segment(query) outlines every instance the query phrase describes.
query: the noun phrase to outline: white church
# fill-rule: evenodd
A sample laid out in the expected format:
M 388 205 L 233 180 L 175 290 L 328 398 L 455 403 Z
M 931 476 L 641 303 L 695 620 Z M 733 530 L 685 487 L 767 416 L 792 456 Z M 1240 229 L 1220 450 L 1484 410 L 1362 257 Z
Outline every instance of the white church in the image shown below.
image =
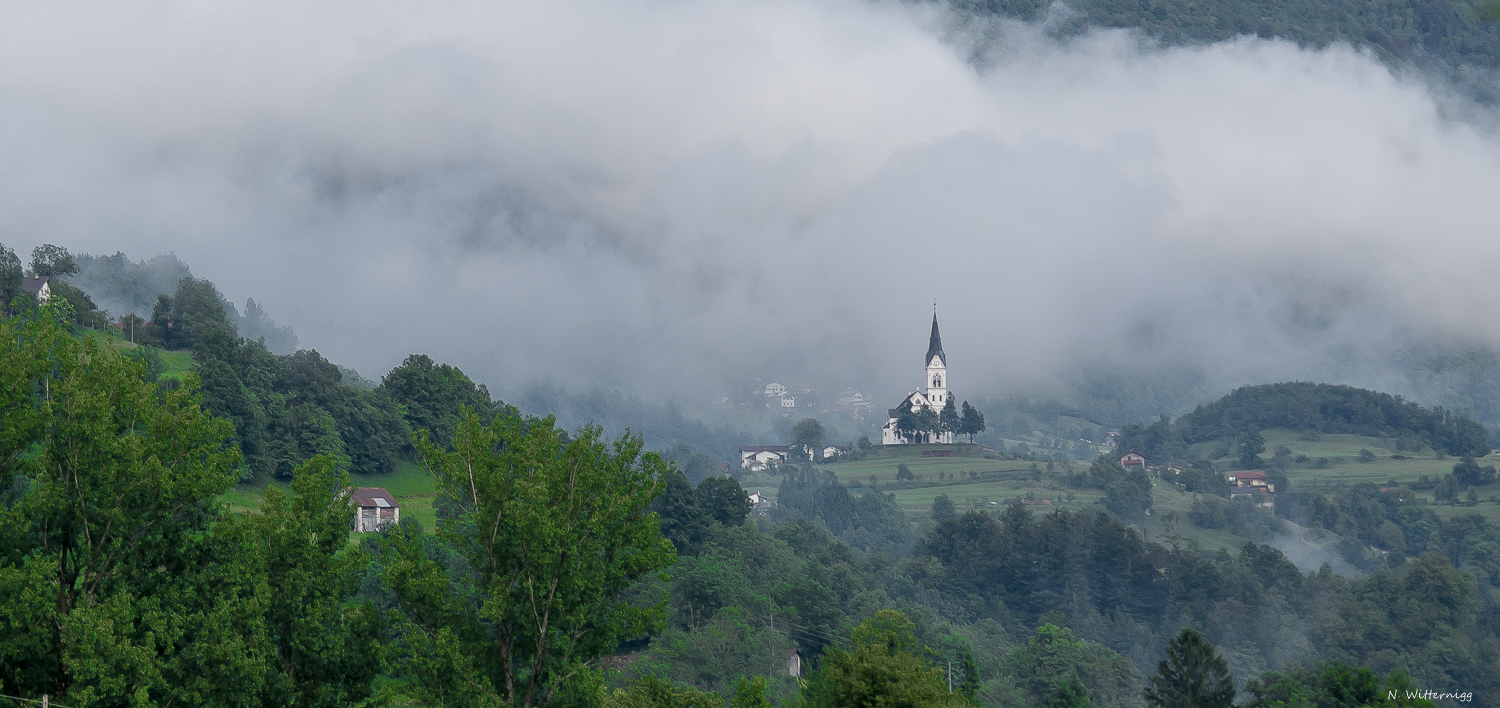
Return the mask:
M 949 400 L 945 355 L 942 349 L 937 319 L 934 312 L 929 347 L 925 359 L 925 390 L 912 391 L 895 407 L 888 410 L 888 421 L 882 429 L 882 444 L 889 445 L 924 443 L 936 443 L 947 444 L 953 442 L 953 433 L 949 431 L 917 433 L 914 437 L 904 434 L 896 428 L 899 417 L 904 411 L 919 412 L 924 406 L 930 408 L 934 414 L 940 413 Z

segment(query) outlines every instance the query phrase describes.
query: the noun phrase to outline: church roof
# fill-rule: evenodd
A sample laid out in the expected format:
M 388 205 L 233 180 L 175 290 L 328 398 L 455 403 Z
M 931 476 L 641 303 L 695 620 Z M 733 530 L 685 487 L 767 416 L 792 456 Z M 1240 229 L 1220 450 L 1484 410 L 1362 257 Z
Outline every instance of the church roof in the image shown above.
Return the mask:
M 924 360 L 924 366 L 930 363 L 934 355 L 937 355 L 946 367 L 946 358 L 942 349 L 937 317 L 934 313 L 930 340 L 929 349 Z

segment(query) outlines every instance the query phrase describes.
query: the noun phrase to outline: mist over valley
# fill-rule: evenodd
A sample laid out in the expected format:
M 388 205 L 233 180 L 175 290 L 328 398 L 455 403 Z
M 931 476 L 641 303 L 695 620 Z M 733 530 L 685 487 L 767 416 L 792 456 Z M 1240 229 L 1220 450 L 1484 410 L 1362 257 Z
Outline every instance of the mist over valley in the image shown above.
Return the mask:
M 0 695 L 72 708 L 165 704 L 561 708 L 1320 708 L 1500 705 L 1500 284 L 1500 3 L 1435 0 L 1383 3 L 958 0 L 645 0 L 257 3 L 0 4 L 0 645 Z

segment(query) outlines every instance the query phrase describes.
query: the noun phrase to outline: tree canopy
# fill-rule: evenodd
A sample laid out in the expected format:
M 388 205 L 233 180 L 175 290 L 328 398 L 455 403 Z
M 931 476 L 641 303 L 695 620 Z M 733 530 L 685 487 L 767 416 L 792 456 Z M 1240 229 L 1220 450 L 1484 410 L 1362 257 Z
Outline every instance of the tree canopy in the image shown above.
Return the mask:
M 620 642 L 662 627 L 665 605 L 635 606 L 621 596 L 638 579 L 672 563 L 676 555 L 646 507 L 658 493 L 669 468 L 657 454 L 642 452 L 640 438 L 625 437 L 611 443 L 601 440 L 599 429 L 587 427 L 566 438 L 550 419 L 526 419 L 504 412 L 487 423 L 466 406 L 452 435 L 451 451 L 436 446 L 427 430 L 418 432 L 417 450 L 456 513 L 439 524 L 438 534 L 466 561 L 470 575 L 460 586 L 448 583 L 448 569 L 430 557 L 418 535 L 408 528 L 393 536 L 387 552 L 388 579 L 404 613 L 403 662 L 420 697 L 434 704 L 544 706 L 591 681 L 590 662 L 613 651 Z

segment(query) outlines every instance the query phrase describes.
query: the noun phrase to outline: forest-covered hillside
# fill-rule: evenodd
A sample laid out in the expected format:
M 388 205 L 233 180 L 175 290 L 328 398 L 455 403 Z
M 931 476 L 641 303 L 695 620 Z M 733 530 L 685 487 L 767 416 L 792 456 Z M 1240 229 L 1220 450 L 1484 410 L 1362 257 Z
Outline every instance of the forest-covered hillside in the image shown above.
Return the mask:
M 1500 66 L 1500 23 L 1491 0 L 1382 0 L 1373 2 L 1350 0 L 1319 1 L 1223 0 L 1068 0 L 1059 4 L 1048 0 L 949 0 L 954 7 L 964 11 L 1030 20 L 1043 19 L 1051 9 L 1067 7 L 1057 16 L 1060 31 L 1078 31 L 1088 27 L 1135 27 L 1167 44 L 1216 42 L 1242 35 L 1283 38 L 1306 46 L 1321 47 L 1337 42 L 1370 48 L 1388 60 L 1404 60 L 1452 69 L 1467 65 L 1486 67 Z
M 1473 705 L 1495 705 L 1500 636 L 1500 526 L 1477 514 L 1441 515 L 1406 493 L 1365 484 L 1301 495 L 1290 516 L 1223 500 L 1222 471 L 1202 459 L 1193 511 L 1147 522 L 1163 483 L 1102 457 L 1087 467 L 978 457 L 1091 501 L 1048 511 L 1017 502 L 959 508 L 944 494 L 916 514 L 897 500 L 922 475 L 875 476 L 870 466 L 905 460 L 878 457 L 832 465 L 790 464 L 776 471 L 778 504 L 753 506 L 744 488 L 689 448 L 658 457 L 641 438 L 606 439 L 596 427 L 567 430 L 498 402 L 460 371 L 415 354 L 374 383 L 355 376 L 308 349 L 281 356 L 240 335 L 211 282 L 183 277 L 160 311 L 171 332 L 148 334 L 190 350 L 193 371 L 168 377 L 147 347 L 92 332 L 69 297 L 40 308 L 17 295 L 0 323 L 0 446 L 0 678 L 9 695 L 50 696 L 69 708 L 139 705 L 223 705 L 230 694 L 251 705 L 575 706 L 579 708 L 823 708 L 893 704 L 939 708 L 1167 707 L 1185 666 L 1220 688 L 1205 706 L 1432 706 L 1430 700 L 1381 698 L 1400 686 L 1470 691 Z M 1240 447 L 1294 406 L 1311 406 L 1303 429 L 1409 435 L 1420 445 L 1473 442 L 1457 418 L 1365 390 L 1297 385 L 1244 388 L 1188 417 L 1129 428 L 1124 438 L 1228 425 Z M 428 471 L 435 513 L 351 538 L 348 484 L 414 460 Z M 1325 564 L 1303 571 L 1271 544 L 1292 531 L 1289 520 L 1336 540 L 1349 574 Z M 1234 529 L 1262 541 L 1208 548 L 1174 524 Z M 231 509 L 223 499 L 246 476 L 275 480 L 253 508 Z M 1493 470 L 1465 457 L 1453 473 L 1491 484 Z M 840 481 L 837 471 L 858 468 L 870 479 Z

